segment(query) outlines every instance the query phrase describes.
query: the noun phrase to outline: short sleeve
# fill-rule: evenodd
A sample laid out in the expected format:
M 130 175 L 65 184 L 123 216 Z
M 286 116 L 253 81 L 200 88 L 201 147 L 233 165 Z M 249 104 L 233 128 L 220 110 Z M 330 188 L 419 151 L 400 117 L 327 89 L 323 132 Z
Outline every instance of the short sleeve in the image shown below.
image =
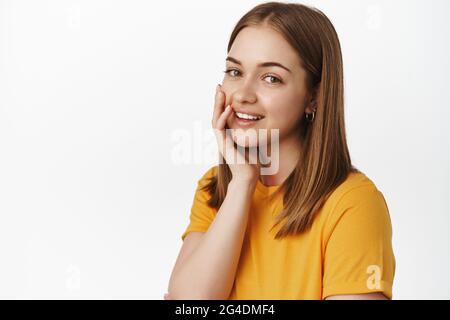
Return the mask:
M 205 190 L 202 189 L 210 180 L 216 173 L 217 169 L 217 166 L 209 169 L 201 178 L 198 182 L 193 201 L 190 214 L 188 226 L 184 232 L 181 237 L 183 241 L 189 232 L 195 231 L 200 232 L 206 232 L 214 219 L 217 211 L 215 208 L 211 208 L 207 203 L 210 198 L 209 193 Z
M 341 198 L 332 214 L 333 229 L 326 245 L 323 263 L 323 284 L 322 299 L 332 295 L 357 294 L 376 292 L 382 292 L 387 298 L 392 299 L 392 289 L 395 271 L 395 259 L 392 246 L 392 227 L 388 207 L 382 193 L 374 186 L 370 185 L 356 188 L 348 192 Z

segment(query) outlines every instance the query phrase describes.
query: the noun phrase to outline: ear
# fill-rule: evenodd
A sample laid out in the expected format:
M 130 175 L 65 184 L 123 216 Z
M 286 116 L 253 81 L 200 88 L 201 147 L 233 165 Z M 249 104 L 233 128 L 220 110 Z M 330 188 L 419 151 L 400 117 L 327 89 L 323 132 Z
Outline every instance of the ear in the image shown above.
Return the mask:
M 308 102 L 306 107 L 305 110 L 306 113 L 311 113 L 317 110 L 317 98 L 319 85 L 320 83 L 315 86 L 311 93 L 310 93 Z
M 307 107 L 306 105 L 305 112 L 307 113 L 311 113 L 316 111 L 317 109 L 317 103 L 315 101 L 311 101 L 308 105 Z

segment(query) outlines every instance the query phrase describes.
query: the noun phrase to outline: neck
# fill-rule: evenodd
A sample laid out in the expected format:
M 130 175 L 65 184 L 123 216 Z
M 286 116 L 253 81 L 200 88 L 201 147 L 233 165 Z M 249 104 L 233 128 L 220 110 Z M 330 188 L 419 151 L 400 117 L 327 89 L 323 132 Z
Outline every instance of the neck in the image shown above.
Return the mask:
M 280 141 L 279 145 L 278 168 L 278 172 L 272 175 L 261 175 L 260 179 L 264 185 L 269 186 L 277 186 L 282 184 L 287 178 L 295 168 L 298 162 L 301 152 L 301 142 L 298 136 L 291 136 L 284 139 Z M 276 158 L 272 157 L 270 158 L 276 160 Z M 270 150 L 270 143 L 268 147 Z

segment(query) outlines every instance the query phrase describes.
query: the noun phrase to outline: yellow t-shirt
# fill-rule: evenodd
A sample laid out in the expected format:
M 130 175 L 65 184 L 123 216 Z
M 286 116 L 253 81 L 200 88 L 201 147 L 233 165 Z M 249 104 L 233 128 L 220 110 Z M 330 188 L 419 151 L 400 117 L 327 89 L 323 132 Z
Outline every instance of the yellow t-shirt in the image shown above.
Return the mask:
M 346 180 L 334 190 L 314 219 L 312 227 L 306 233 L 277 240 L 273 239 L 283 222 L 269 232 L 273 224 L 273 218 L 282 210 L 283 202 L 281 194 L 270 201 L 266 198 L 276 190 L 279 186 L 266 186 L 258 180 L 252 200 L 247 227 L 235 280 L 229 300 L 244 299 L 323 299 L 330 295 L 381 292 L 392 300 L 392 288 L 395 271 L 395 259 L 392 247 L 392 230 L 389 212 L 384 197 L 371 180 L 364 173 L 350 173 Z M 207 179 L 217 173 L 218 166 L 214 166 L 205 173 L 198 183 L 190 215 L 190 222 L 182 237 L 182 241 L 191 231 L 206 232 L 218 211 L 209 207 L 206 202 L 209 198 L 209 193 L 199 189 L 207 183 Z

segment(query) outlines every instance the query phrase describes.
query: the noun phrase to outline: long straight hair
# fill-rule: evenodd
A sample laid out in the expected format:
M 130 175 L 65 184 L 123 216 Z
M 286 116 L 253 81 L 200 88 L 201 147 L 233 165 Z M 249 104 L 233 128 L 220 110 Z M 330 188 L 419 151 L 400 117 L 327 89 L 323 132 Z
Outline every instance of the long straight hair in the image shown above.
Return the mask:
M 283 193 L 283 209 L 276 217 L 274 227 L 284 220 L 285 222 L 275 236 L 275 240 L 290 235 L 295 235 L 306 231 L 312 224 L 315 216 L 331 193 L 345 180 L 350 172 L 360 172 L 352 165 L 346 139 L 344 117 L 344 100 L 343 67 L 342 55 L 338 36 L 330 20 L 318 9 L 300 4 L 275 2 L 267 2 L 258 5 L 245 14 L 238 22 L 231 33 L 227 49 L 228 53 L 236 37 L 243 28 L 250 26 L 268 26 L 281 34 L 297 52 L 307 74 L 306 87 L 309 93 L 317 89 L 317 110 L 312 124 L 303 117 L 300 121 L 299 134 L 303 142 L 299 160 L 293 171 L 277 191 Z M 225 199 L 227 187 L 232 177 L 231 170 L 223 157 L 216 174 L 204 187 L 211 196 L 207 205 L 219 209 Z

